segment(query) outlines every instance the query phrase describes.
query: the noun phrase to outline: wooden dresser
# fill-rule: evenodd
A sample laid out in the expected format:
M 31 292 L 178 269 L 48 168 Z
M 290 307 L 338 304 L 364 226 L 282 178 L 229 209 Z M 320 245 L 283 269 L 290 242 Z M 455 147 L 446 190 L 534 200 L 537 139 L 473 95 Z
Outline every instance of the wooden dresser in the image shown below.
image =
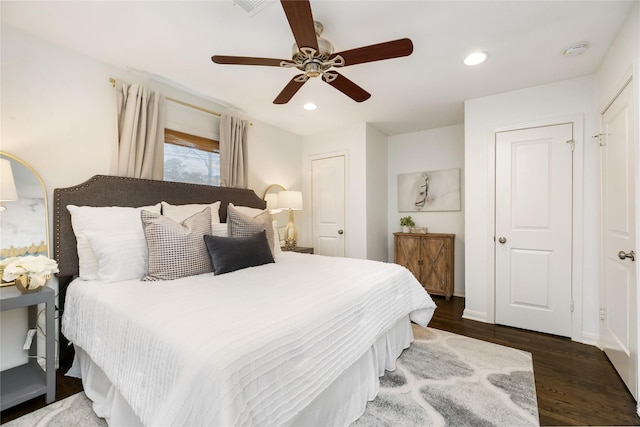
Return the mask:
M 404 266 L 413 273 L 429 294 L 445 296 L 448 301 L 453 294 L 454 286 L 454 242 L 455 234 L 443 234 L 429 233 L 425 234 L 411 233 L 399 233 L 394 233 L 394 245 L 395 263 Z

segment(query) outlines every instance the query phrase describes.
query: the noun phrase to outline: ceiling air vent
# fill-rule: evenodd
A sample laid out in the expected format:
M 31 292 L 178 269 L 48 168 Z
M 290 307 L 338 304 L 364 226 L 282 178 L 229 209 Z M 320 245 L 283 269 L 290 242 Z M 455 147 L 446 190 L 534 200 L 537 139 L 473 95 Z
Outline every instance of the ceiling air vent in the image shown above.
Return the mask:
M 233 0 L 234 4 L 238 5 L 247 12 L 250 16 L 254 16 L 268 6 L 273 3 L 273 0 Z

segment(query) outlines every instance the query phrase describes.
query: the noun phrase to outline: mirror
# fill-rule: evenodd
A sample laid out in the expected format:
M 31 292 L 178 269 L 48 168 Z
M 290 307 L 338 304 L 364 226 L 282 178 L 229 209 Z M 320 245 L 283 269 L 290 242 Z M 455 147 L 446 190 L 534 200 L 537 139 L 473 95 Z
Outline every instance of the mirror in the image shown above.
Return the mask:
M 43 255 L 50 257 L 49 245 L 48 214 L 46 191 L 43 181 L 34 169 L 26 163 L 13 155 L 0 151 L 0 162 L 3 166 L 0 171 L 3 175 L 3 191 L 5 186 L 10 179 L 5 179 L 4 174 L 9 173 L 7 165 L 10 165 L 11 171 L 15 184 L 15 191 L 17 195 L 17 200 L 10 200 L 16 197 L 0 195 L 0 199 L 10 199 L 0 202 L 0 259 L 17 256 L 34 255 Z M 8 164 L 2 160 L 8 160 Z

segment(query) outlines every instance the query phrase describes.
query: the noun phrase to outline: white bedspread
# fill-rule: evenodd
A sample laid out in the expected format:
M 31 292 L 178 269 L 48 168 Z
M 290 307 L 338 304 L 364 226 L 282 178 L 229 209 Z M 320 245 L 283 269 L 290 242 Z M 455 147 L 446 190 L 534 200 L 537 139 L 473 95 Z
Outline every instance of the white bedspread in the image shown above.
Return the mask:
M 172 425 L 261 426 L 290 424 L 303 409 L 371 346 L 373 342 L 397 321 L 409 313 L 414 322 L 426 327 L 436 306 L 409 271 L 395 264 L 283 252 L 274 263 L 218 276 L 210 274 L 163 282 L 130 281 L 114 283 L 74 281 L 68 289 L 62 325 L 63 333 L 73 342 L 84 349 L 109 378 L 146 426 Z

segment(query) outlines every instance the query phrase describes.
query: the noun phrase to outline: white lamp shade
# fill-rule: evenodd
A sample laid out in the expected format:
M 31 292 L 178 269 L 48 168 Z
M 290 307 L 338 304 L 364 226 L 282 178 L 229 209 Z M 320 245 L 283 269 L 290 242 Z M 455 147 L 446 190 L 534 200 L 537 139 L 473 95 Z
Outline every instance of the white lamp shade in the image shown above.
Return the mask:
M 18 200 L 17 192 L 13 175 L 10 161 L 7 159 L 0 159 L 0 201 L 13 201 Z
M 279 191 L 278 194 L 278 208 L 284 209 L 299 210 L 303 210 L 303 204 L 302 193 L 298 191 Z

